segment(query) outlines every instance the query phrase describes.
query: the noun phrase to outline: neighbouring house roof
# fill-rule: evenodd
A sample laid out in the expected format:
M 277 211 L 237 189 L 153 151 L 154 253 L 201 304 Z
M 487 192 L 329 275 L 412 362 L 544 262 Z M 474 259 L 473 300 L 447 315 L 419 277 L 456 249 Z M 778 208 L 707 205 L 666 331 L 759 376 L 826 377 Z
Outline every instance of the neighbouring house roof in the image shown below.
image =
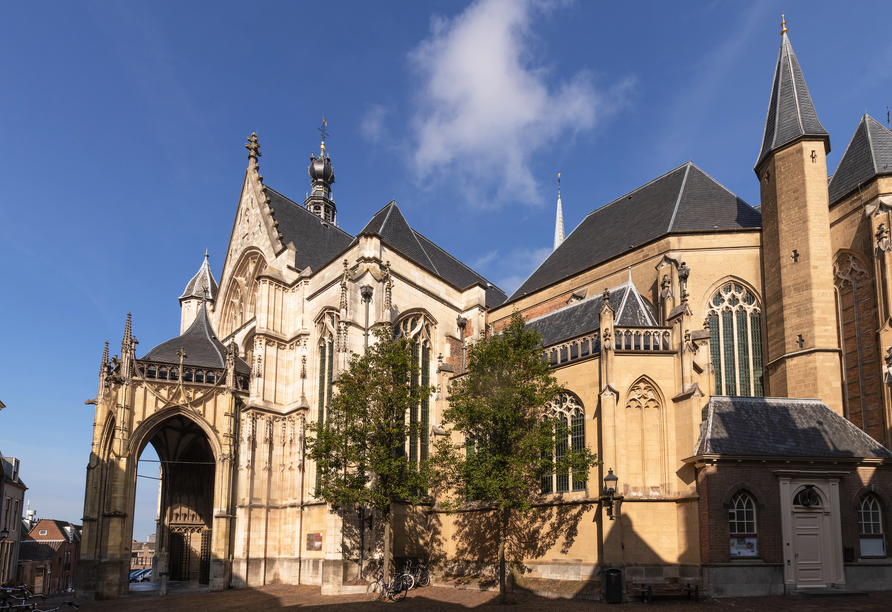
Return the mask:
M 333 259 L 351 244 L 355 238 L 333 224 L 324 220 L 297 203 L 267 186 L 266 193 L 270 198 L 269 206 L 274 210 L 274 219 L 279 222 L 278 231 L 283 235 L 282 244 L 293 243 L 296 251 L 294 266 L 301 271 L 308 267 L 315 272 Z
M 670 233 L 701 232 L 761 228 L 761 214 L 709 176 L 693 163 L 688 162 L 590 213 L 571 233 L 520 286 L 508 300 L 512 301 L 587 269 L 649 241 Z
M 397 205 L 392 201 L 376 213 L 359 234 L 374 234 L 380 236 L 383 241 L 424 268 L 457 287 L 463 289 L 478 282 L 486 288 L 486 307 L 499 306 L 507 297 L 503 291 L 431 241 L 410 227 Z
M 828 187 L 829 195 L 829 202 L 833 204 L 876 176 L 888 174 L 892 174 L 892 132 L 865 113 L 862 118 L 837 167 L 836 171 L 831 177 Z
M 210 301 L 215 301 L 217 297 L 218 285 L 212 274 L 208 260 L 208 254 L 206 253 L 205 258 L 199 270 L 196 274 L 189 282 L 179 299 L 183 300 L 191 298 L 201 298 L 205 297 Z
M 66 521 L 51 519 L 40 519 L 31 526 L 25 541 L 32 541 L 50 542 L 59 541 L 71 543 L 79 542 L 81 538 L 80 526 L 74 525 Z M 39 531 L 46 531 L 46 534 L 41 535 Z
M 36 561 L 52 559 L 64 542 L 60 540 L 48 541 L 25 540 L 20 543 L 19 552 L 19 561 Z
M 771 153 L 806 136 L 823 138 L 825 144 L 825 151 L 830 152 L 829 135 L 819 121 L 796 56 L 786 33 L 783 33 L 765 125 L 762 148 L 755 166 L 756 171 Z
M 0 478 L 2 478 L 4 482 L 21 488 L 27 490 L 25 483 L 21 479 L 20 474 L 16 474 L 15 467 L 15 458 L 11 457 L 5 457 L 0 452 Z
M 598 330 L 600 326 L 600 313 L 603 307 L 603 294 L 598 294 L 527 321 L 526 327 L 537 331 L 541 334 L 544 346 L 550 346 L 571 338 Z M 657 326 L 658 324 L 644 300 L 630 281 L 610 290 L 610 303 L 614 310 L 614 321 L 616 326 Z
M 216 336 L 208 317 L 206 303 L 202 302 L 194 322 L 182 335 L 162 343 L 151 349 L 142 359 L 152 361 L 175 364 L 179 364 L 180 358 L 176 353 L 182 349 L 187 353 L 182 363 L 187 366 L 201 367 L 226 368 L 226 348 Z M 236 355 L 236 371 L 243 373 L 251 372 L 250 366 Z
M 834 412 L 820 400 L 812 399 L 714 396 L 704 408 L 700 436 L 692 456 L 709 455 L 723 455 L 748 457 L 769 456 L 773 457 L 892 458 L 892 453 L 842 416 Z

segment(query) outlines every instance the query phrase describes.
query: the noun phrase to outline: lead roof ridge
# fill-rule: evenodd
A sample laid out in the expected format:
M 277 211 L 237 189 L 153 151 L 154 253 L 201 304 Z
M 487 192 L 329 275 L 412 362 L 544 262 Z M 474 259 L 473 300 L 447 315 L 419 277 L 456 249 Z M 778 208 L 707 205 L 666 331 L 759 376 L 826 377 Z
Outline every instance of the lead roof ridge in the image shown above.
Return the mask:
M 674 209 L 666 232 L 671 232 L 684 192 L 686 186 L 686 182 L 690 172 L 692 161 L 689 161 L 686 165 L 686 169 L 678 195 Z

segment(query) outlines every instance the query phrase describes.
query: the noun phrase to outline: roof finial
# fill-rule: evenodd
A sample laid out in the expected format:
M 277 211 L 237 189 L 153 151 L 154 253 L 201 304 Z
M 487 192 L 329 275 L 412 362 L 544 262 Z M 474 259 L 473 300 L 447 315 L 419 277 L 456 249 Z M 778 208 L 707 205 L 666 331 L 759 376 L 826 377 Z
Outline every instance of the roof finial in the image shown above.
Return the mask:
M 782 16 L 782 29 L 780 33 L 782 35 L 786 34 L 788 30 L 786 26 L 785 17 L 783 13 Z
M 564 226 L 562 212 L 562 205 L 560 183 L 561 174 L 559 172 L 557 176 L 558 182 L 558 192 L 557 207 L 554 245 L 553 250 L 556 250 L 564 240 Z
M 251 136 L 248 139 L 248 143 L 245 144 L 245 146 L 249 151 L 249 162 L 253 162 L 256 166 L 257 162 L 257 158 L 261 156 L 260 147 L 256 133 L 257 132 L 252 132 Z
M 325 153 L 325 139 L 328 135 L 326 128 L 327 126 L 327 120 L 323 115 L 322 122 L 322 126 L 316 129 L 320 130 L 322 140 L 321 143 L 321 156 L 324 157 Z

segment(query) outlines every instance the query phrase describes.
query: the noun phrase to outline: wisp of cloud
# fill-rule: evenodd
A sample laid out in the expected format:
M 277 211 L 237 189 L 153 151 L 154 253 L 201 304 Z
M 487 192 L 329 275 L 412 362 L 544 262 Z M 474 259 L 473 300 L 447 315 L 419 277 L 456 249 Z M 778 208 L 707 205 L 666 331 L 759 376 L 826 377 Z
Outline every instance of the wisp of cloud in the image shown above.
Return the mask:
M 415 139 L 414 162 L 418 180 L 430 183 L 432 179 L 446 179 L 463 191 L 469 202 L 477 206 L 499 206 L 507 202 L 541 203 L 530 163 L 531 157 L 566 134 L 592 129 L 598 120 L 619 106 L 632 81 L 628 79 L 604 93 L 596 91 L 589 71 L 581 71 L 567 81 L 551 88 L 546 81 L 546 71 L 534 64 L 528 49 L 533 38 L 531 27 L 536 12 L 549 8 L 552 3 L 527 0 L 479 0 L 453 19 L 434 19 L 431 35 L 410 54 L 410 61 L 421 79 L 413 125 Z

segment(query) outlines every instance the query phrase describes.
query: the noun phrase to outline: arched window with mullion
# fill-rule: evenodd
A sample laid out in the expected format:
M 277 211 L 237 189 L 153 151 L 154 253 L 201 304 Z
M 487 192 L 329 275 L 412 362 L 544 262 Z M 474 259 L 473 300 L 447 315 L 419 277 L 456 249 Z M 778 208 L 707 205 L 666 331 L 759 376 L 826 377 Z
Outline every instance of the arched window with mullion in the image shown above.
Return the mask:
M 869 493 L 862 498 L 859 504 L 858 522 L 859 526 L 860 551 L 861 557 L 885 557 L 886 555 L 881 507 L 879 498 L 875 494 Z
M 317 419 L 320 424 L 326 421 L 327 408 L 331 401 L 333 392 L 334 359 L 335 347 L 334 341 L 339 320 L 338 315 L 332 311 L 326 311 L 317 320 L 317 331 L 319 339 L 318 346 L 319 359 L 318 372 L 318 394 Z M 316 476 L 317 489 L 321 483 L 322 473 L 317 465 Z
M 412 342 L 412 358 L 415 366 L 409 383 L 415 388 L 420 384 L 425 387 L 430 385 L 430 376 L 432 344 L 431 333 L 432 325 L 426 317 L 420 314 L 415 314 L 407 317 L 398 324 L 398 333 Z M 408 452 L 409 460 L 413 462 L 424 461 L 428 458 L 429 449 L 430 409 L 430 398 L 426 394 L 418 404 L 411 407 L 408 416 L 410 427 L 410 431 L 408 443 Z
M 584 422 L 584 410 L 581 403 L 576 396 L 569 393 L 561 393 L 545 406 L 545 416 L 553 421 L 555 445 L 552 453 L 543 453 L 543 459 L 546 463 L 551 458 L 555 464 L 562 460 L 569 449 L 580 450 L 585 447 Z M 541 494 L 560 493 L 585 490 L 586 482 L 586 475 L 573 473 L 569 470 L 562 470 L 547 474 L 543 474 L 540 478 L 540 490 Z
M 715 394 L 735 396 L 762 396 L 764 392 L 762 383 L 761 310 L 753 291 L 736 282 L 729 282 L 721 287 L 713 296 L 708 307 L 707 317 L 710 333 L 710 350 L 715 379 Z
M 758 557 L 758 541 L 756 515 L 756 505 L 752 497 L 742 490 L 733 496 L 729 505 L 729 524 L 731 557 Z

